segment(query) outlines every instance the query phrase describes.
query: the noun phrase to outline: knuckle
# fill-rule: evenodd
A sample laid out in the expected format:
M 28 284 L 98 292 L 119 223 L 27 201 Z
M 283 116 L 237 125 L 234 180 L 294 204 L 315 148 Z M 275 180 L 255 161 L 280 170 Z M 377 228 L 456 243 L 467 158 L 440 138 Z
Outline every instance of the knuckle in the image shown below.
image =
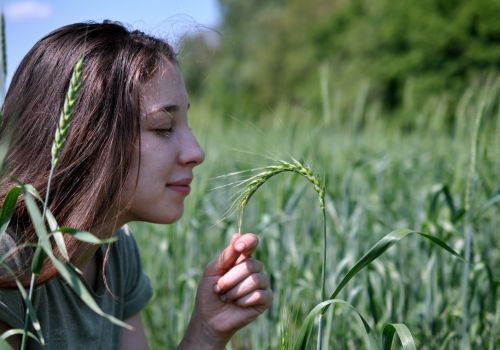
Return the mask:
M 261 279 L 259 275 L 257 274 L 253 274 L 250 276 L 251 282 L 252 280 L 252 285 L 255 287 L 259 287 L 261 283 Z
M 235 299 L 236 298 L 236 294 L 235 291 L 231 290 L 229 291 L 225 294 L 223 295 L 227 298 L 226 299 L 230 301 Z
M 250 273 L 254 272 L 256 267 L 255 260 L 251 259 L 247 259 L 244 261 L 245 267 L 245 269 Z
M 256 273 L 262 271 L 263 265 L 261 262 L 250 258 L 245 260 L 246 267 L 248 271 L 249 272 Z

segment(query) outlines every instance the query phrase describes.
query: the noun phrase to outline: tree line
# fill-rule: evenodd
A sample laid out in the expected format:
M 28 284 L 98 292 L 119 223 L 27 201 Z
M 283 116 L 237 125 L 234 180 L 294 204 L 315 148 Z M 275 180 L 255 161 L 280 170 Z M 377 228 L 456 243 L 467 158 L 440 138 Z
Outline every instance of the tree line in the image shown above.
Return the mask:
M 375 101 L 388 117 L 397 118 L 410 98 L 415 106 L 433 96 L 444 96 L 452 108 L 467 85 L 499 71 L 500 65 L 500 0 L 397 0 L 267 0 L 240 1 L 236 0 L 219 0 L 221 22 L 215 30 L 202 32 L 185 37 L 182 42 L 180 56 L 189 91 L 196 98 L 201 98 L 225 115 L 237 114 L 255 118 L 263 117 L 283 105 L 320 112 L 323 98 L 320 85 L 322 80 L 328 81 L 328 94 L 341 93 L 343 104 L 352 104 L 365 86 L 368 101 Z

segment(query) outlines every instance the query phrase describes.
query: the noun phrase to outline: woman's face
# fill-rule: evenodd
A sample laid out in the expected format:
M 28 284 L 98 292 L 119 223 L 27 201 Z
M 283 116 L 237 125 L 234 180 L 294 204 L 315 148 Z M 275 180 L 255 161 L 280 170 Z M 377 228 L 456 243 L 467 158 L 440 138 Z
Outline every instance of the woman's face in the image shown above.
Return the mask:
M 189 106 L 184 82 L 178 68 L 170 62 L 164 60 L 154 77 L 143 87 L 141 97 L 140 143 L 136 148 L 120 202 L 125 208 L 123 215 L 124 221 L 144 221 L 158 223 L 171 223 L 177 220 L 182 216 L 184 199 L 190 193 L 190 184 L 193 178 L 193 168 L 204 161 L 204 153 L 188 125 L 187 112 Z

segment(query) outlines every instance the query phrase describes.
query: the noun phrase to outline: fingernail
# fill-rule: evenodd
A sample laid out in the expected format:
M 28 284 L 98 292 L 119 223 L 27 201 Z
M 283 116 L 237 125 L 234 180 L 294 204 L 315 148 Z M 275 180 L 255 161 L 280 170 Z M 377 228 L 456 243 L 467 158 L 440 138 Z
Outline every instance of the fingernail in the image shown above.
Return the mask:
M 236 251 L 241 252 L 245 249 L 245 244 L 241 242 L 239 243 L 237 243 L 235 247 Z
M 220 293 L 221 289 L 217 284 L 215 284 L 213 289 L 215 293 L 218 293 L 216 294 Z
M 225 302 L 227 299 L 226 295 L 223 295 L 219 297 L 220 301 Z

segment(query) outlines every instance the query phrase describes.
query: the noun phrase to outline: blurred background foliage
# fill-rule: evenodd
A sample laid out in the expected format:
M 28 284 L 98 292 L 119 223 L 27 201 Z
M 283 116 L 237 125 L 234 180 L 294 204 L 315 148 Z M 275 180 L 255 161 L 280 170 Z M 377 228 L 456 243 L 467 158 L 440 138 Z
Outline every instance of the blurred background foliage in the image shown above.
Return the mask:
M 218 28 L 185 37 L 180 50 L 181 62 L 192 98 L 201 99 L 225 117 L 234 116 L 264 120 L 285 107 L 297 111 L 306 110 L 317 114 L 324 113 L 325 96 L 341 109 L 352 105 L 358 100 L 377 105 L 381 116 L 408 130 L 412 129 L 417 121 L 404 119 L 410 109 L 419 109 L 433 97 L 445 102 L 443 117 L 446 123 L 454 123 L 457 101 L 466 86 L 483 81 L 500 67 L 500 0 L 423 0 L 419 1 L 359 0 L 292 0 L 252 1 L 220 0 L 221 22 Z M 326 92 L 322 83 L 330 83 Z

